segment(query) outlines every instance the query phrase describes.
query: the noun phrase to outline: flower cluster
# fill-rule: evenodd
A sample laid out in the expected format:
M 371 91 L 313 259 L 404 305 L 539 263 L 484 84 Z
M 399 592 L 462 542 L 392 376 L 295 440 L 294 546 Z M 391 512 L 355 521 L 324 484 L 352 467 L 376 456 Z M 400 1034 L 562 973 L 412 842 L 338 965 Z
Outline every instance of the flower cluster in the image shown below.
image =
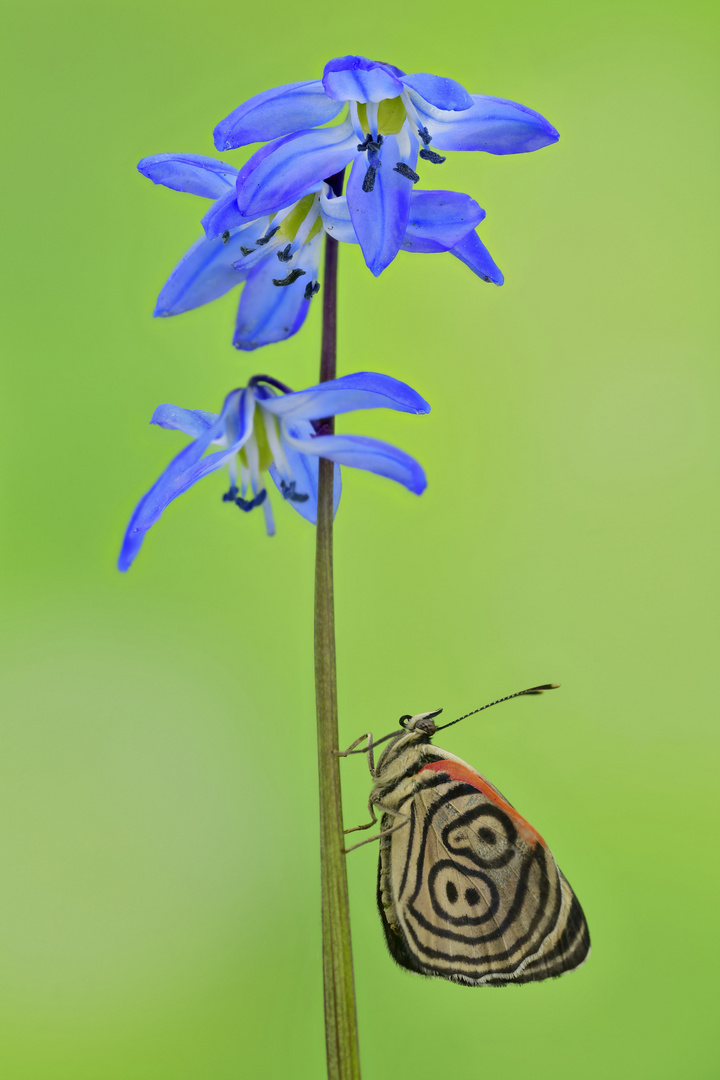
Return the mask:
M 212 201 L 201 220 L 203 234 L 183 256 L 158 295 L 156 316 L 178 315 L 209 302 L 243 284 L 232 343 L 243 352 L 286 339 L 299 330 L 320 287 L 320 260 L 323 236 L 360 247 L 367 267 L 377 277 L 402 250 L 421 254 L 450 252 L 486 282 L 502 285 L 503 276 L 476 232 L 486 213 L 470 195 L 450 191 L 416 189 L 422 167 L 442 165 L 448 152 L 471 150 L 500 155 L 530 152 L 555 142 L 559 134 L 538 112 L 505 99 L 470 94 L 455 80 L 425 73 L 407 74 L 392 65 L 348 55 L 328 62 L 321 79 L 287 84 L 251 97 L 217 125 L 214 134 L 216 149 L 227 152 L 254 142 L 264 143 L 241 168 L 203 155 L 164 153 L 144 158 L 137 168 L 155 183 Z M 307 520 L 315 522 L 319 457 L 336 462 L 335 500 L 340 496 L 339 463 L 366 469 L 394 479 L 419 495 L 426 485 L 421 466 L 398 449 L 368 438 L 332 434 L 320 420 L 354 409 L 382 407 L 423 414 L 430 408 L 413 389 L 384 375 L 366 373 L 342 377 L 296 393 L 269 376 L 257 376 L 227 396 L 220 414 L 161 405 L 151 422 L 188 433 L 194 440 L 177 456 L 137 506 L 125 536 L 119 566 L 129 568 L 147 532 L 172 500 L 209 472 L 228 465 L 231 484 L 223 499 L 247 511 L 262 506 L 269 535 L 274 531 L 272 509 L 262 477 L 267 470 L 285 500 Z M 344 193 L 343 175 L 350 168 Z

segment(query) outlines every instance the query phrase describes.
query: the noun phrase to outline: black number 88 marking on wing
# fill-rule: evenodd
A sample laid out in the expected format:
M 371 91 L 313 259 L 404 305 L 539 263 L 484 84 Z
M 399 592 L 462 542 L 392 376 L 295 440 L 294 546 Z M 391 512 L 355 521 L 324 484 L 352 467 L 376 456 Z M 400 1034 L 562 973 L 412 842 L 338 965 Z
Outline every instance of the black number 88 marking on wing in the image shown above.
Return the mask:
M 458 874 L 458 866 L 453 860 L 447 859 L 436 863 L 432 868 L 428 877 L 427 887 L 431 903 L 436 915 L 445 922 L 457 926 L 477 926 L 494 919 L 500 905 L 500 896 L 496 885 L 488 875 L 479 870 L 469 870 L 463 867 L 461 875 Z M 453 907 L 456 912 L 466 910 L 466 906 L 473 910 L 477 908 L 479 914 L 453 914 Z
M 483 803 L 472 807 L 444 826 L 442 830 L 442 842 L 450 853 L 465 858 L 474 864 L 484 869 L 498 869 L 507 865 L 517 854 L 517 830 L 506 813 L 500 808 L 488 803 Z

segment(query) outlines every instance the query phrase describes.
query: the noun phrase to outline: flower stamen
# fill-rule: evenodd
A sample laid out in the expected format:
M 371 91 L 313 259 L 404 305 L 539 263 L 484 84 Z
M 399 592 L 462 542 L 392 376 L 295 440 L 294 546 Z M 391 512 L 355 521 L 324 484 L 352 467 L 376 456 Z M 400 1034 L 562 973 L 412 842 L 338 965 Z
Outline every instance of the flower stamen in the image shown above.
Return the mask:
M 403 162 L 398 162 L 393 170 L 397 172 L 404 177 L 410 180 L 415 184 L 419 181 L 420 177 L 410 166 Z
M 434 151 L 426 147 L 422 147 L 419 152 L 419 156 L 423 159 L 435 164 L 440 164 L 446 162 L 446 157 L 441 155 Z
M 277 279 L 273 278 L 272 281 L 275 286 L 288 286 L 295 282 L 300 276 L 304 276 L 307 272 L 295 266 L 285 278 L 281 279 Z
M 365 137 L 363 143 L 357 144 L 357 150 L 361 152 L 369 151 L 372 152 L 379 152 L 384 140 L 384 135 L 378 135 L 374 141 L 372 136 L 369 132 Z
M 280 226 L 278 225 L 268 230 L 264 236 L 260 238 L 256 241 L 257 245 L 262 246 L 266 245 L 279 230 Z
M 362 190 L 367 193 L 373 192 L 377 171 L 377 166 L 370 165 L 367 170 L 362 185 Z
M 309 499 L 309 495 L 304 493 L 296 492 L 296 481 L 292 481 L 288 484 L 285 480 L 281 479 L 280 484 L 281 493 L 285 499 L 294 502 L 304 502 Z
M 251 499 L 246 499 L 239 496 L 235 497 L 235 504 L 245 512 L 248 512 L 253 509 L 262 505 L 265 501 L 267 497 L 267 492 L 264 487 L 258 494 Z

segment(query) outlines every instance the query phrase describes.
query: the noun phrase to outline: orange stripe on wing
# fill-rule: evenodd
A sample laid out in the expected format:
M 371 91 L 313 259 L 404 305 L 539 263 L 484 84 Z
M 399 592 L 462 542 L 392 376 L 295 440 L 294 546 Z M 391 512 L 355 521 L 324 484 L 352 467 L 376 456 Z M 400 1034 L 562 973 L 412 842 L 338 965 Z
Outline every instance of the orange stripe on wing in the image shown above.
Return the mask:
M 474 787 L 509 816 L 517 829 L 520 836 L 527 844 L 534 845 L 537 841 L 547 848 L 546 844 L 541 836 L 500 794 L 487 780 L 468 766 L 452 760 L 442 760 L 429 763 L 421 768 L 418 772 L 430 771 L 447 774 L 450 779 L 466 783 Z

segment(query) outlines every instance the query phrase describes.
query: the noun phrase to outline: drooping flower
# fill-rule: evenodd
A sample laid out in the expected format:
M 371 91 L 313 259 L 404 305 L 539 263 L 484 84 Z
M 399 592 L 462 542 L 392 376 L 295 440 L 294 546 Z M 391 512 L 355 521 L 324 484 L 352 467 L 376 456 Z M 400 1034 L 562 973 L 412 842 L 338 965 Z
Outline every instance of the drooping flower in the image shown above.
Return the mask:
M 328 184 L 320 183 L 296 202 L 272 215 L 251 219 L 243 218 L 237 207 L 235 180 L 238 171 L 226 163 L 197 155 L 159 154 L 142 160 L 137 167 L 141 173 L 159 184 L 215 200 L 202 221 L 206 233 L 181 259 L 158 296 L 155 316 L 175 315 L 203 305 L 245 282 L 239 305 L 233 343 L 238 349 L 249 350 L 290 337 L 303 325 L 311 299 L 320 289 L 318 274 L 322 237 L 326 231 L 342 242 L 358 243 L 346 196 L 335 197 Z M 473 199 L 460 193 L 413 191 L 402 249 L 423 253 L 449 250 L 485 279 L 501 285 L 503 277 L 473 230 L 486 214 Z
M 205 476 L 227 465 L 231 483 L 222 500 L 248 512 L 260 506 L 264 511 L 267 535 L 274 535 L 274 518 L 263 475 L 267 470 L 284 499 L 304 518 L 315 524 L 317 511 L 319 461 L 321 457 L 335 462 L 334 496 L 336 509 L 340 496 L 340 464 L 362 469 L 396 480 L 417 495 L 427 487 L 424 472 L 416 460 L 394 446 L 373 438 L 328 433 L 326 418 L 359 409 L 384 408 L 421 415 L 430 411 L 428 403 L 408 385 L 383 374 L 355 373 L 296 392 L 269 376 L 255 376 L 246 387 L 234 390 L 226 397 L 220 414 L 184 409 L 167 404 L 157 407 L 150 422 L 191 435 L 194 440 L 178 454 L 138 504 L 125 533 L 118 564 L 120 570 L 127 570 L 137 555 L 149 528 L 158 520 L 169 503 Z M 213 445 L 220 448 L 205 456 Z
M 378 276 L 400 250 L 407 227 L 412 185 L 419 180 L 418 159 L 437 166 L 446 159 L 440 151 L 475 150 L 502 155 L 534 151 L 558 140 L 558 132 L 537 111 L 501 98 L 470 94 L 455 80 L 424 73 L 406 75 L 396 66 L 350 55 L 328 62 L 321 80 L 292 83 L 258 94 L 236 109 L 215 128 L 215 146 L 224 151 L 254 142 L 273 140 L 254 154 L 240 171 L 237 180 L 238 206 L 243 215 L 270 213 L 290 203 L 311 186 L 352 164 L 346 192 L 352 221 L 368 267 Z M 348 117 L 337 126 L 321 127 L 337 117 L 347 105 Z

